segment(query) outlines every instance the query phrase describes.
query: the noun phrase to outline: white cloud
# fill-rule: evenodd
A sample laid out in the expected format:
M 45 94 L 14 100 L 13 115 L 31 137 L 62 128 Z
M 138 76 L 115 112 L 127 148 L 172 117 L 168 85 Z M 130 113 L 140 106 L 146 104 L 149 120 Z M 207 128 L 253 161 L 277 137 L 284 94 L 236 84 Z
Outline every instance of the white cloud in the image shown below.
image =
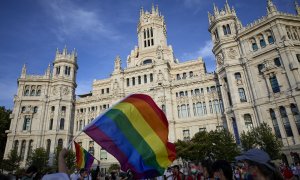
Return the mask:
M 87 35 L 93 38 L 104 37 L 110 39 L 118 39 L 119 35 L 117 34 L 115 29 L 111 28 L 107 23 L 104 23 L 104 19 L 101 15 L 101 13 L 98 8 L 98 10 L 89 9 L 85 9 L 78 4 L 77 4 L 72 1 L 67 0 L 61 1 L 56 0 L 52 1 L 41 1 L 46 4 L 43 4 L 46 10 L 54 19 L 57 22 L 58 26 L 51 29 L 57 34 L 58 38 L 62 41 L 67 37 L 71 37 L 71 38 L 84 36 Z
M 205 46 L 200 47 L 198 51 L 189 53 L 184 53 L 181 58 L 185 60 L 196 59 L 199 57 L 202 57 L 203 59 L 214 60 L 214 54 L 212 52 L 213 45 L 212 41 L 206 41 L 204 45 Z

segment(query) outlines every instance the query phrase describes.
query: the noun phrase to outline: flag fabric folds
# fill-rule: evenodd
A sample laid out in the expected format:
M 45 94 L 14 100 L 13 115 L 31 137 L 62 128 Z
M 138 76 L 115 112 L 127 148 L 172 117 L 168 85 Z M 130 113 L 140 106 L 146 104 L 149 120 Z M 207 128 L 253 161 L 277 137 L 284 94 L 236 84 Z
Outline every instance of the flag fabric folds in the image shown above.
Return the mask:
M 90 170 L 91 165 L 93 164 L 94 158 L 91 154 L 84 149 L 77 143 L 74 141 L 75 148 L 76 152 L 76 163 L 78 168 L 83 168 L 87 170 Z
M 142 94 L 134 94 L 127 97 L 118 103 L 106 112 L 98 117 L 85 127 L 83 131 L 88 135 L 103 148 L 117 159 L 121 165 L 121 169 L 124 171 L 130 170 L 136 179 L 157 177 L 163 174 L 165 169 L 170 165 L 176 157 L 175 147 L 172 143 L 168 142 L 168 122 L 165 115 L 159 107 L 155 103 L 150 96 Z

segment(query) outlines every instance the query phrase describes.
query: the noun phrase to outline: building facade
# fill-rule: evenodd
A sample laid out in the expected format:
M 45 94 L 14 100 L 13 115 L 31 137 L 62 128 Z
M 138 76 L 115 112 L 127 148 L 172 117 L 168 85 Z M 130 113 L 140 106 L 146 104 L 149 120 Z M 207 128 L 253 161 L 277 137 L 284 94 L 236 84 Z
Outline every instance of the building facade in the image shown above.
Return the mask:
M 127 57 L 125 69 L 121 67 L 121 60 L 118 55 L 114 61 L 114 68 L 109 79 L 94 80 L 92 87 L 92 92 L 75 97 L 77 64 L 77 55 L 75 50 L 69 53 L 65 47 L 62 52 L 57 50 L 52 69 L 50 65 L 43 76 L 27 75 L 25 65 L 18 81 L 18 90 L 15 96 L 10 129 L 6 131 L 8 135 L 5 156 L 13 148 L 17 148 L 23 159 L 23 165 L 28 154 L 37 147 L 44 147 L 52 159 L 56 146 L 67 146 L 72 139 L 77 136 L 76 141 L 100 160 L 103 168 L 107 167 L 116 160 L 81 131 L 89 122 L 121 99 L 132 93 L 142 93 L 150 95 L 158 105 L 165 113 L 169 122 L 169 138 L 172 143 L 178 139 L 188 140 L 199 131 L 207 131 L 223 128 L 227 129 L 234 134 L 235 139 L 239 144 L 239 134 L 264 122 L 270 125 L 275 135 L 282 140 L 286 148 L 300 148 L 300 116 L 298 108 L 300 104 L 300 70 L 298 69 L 300 60 L 300 8 L 295 3 L 297 15 L 286 14 L 278 11 L 272 1 L 268 0 L 266 16 L 245 27 L 241 23 L 236 14 L 234 9 L 229 7 L 227 0 L 224 8 L 220 10 L 215 6 L 212 14 L 209 13 L 209 30 L 214 45 L 212 50 L 216 57 L 217 70 L 213 73 L 207 73 L 203 58 L 181 62 L 175 58 L 172 47 L 167 43 L 166 26 L 164 19 L 157 7 L 152 7 L 151 11 L 140 10 L 140 16 L 137 28 L 137 34 L 138 44 Z

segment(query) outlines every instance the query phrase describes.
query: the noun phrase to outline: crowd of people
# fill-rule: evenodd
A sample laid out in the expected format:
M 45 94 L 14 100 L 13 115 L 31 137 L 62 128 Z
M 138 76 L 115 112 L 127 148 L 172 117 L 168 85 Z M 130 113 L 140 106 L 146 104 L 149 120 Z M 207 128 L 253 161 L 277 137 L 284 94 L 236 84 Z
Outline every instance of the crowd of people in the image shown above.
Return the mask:
M 252 149 L 234 158 L 236 159 L 235 163 L 224 160 L 218 160 L 214 161 L 210 158 L 204 160 L 198 163 L 189 162 L 185 165 L 174 165 L 166 169 L 165 173 L 161 176 L 152 179 L 161 180 L 300 180 L 300 163 L 298 162 L 290 167 L 283 163 L 277 167 L 271 160 L 268 154 L 262 150 L 258 149 Z M 59 153 L 58 164 L 58 173 L 43 175 L 45 176 L 39 176 L 37 167 L 30 166 L 25 173 L 21 180 L 33 180 L 37 179 L 48 180 L 101 180 L 123 180 L 125 179 L 130 180 L 135 178 L 130 171 L 124 172 L 111 172 L 109 175 L 103 176 L 100 171 L 99 164 L 95 170 L 91 172 L 85 169 L 77 169 L 73 174 L 69 175 L 67 167 L 64 158 L 68 150 L 64 149 Z M 12 178 L 4 175 L 0 175 L 0 180 L 12 180 Z

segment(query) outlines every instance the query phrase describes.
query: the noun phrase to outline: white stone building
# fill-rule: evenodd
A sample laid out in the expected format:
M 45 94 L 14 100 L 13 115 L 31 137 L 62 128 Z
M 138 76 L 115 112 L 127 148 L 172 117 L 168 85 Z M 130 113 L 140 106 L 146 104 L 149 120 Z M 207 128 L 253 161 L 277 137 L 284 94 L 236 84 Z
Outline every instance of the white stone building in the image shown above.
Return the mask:
M 204 130 L 208 131 L 220 128 L 225 128 L 232 132 L 239 143 L 239 133 L 263 122 L 268 123 L 273 129 L 274 134 L 281 139 L 288 150 L 300 148 L 300 115 L 297 107 L 300 103 L 300 78 L 299 73 L 300 51 L 300 9 L 296 3 L 296 15 L 287 14 L 277 11 L 272 1 L 268 0 L 266 16 L 245 27 L 241 23 L 234 10 L 226 3 L 224 9 L 220 10 L 215 6 L 213 14 L 209 14 L 209 28 L 214 46 L 212 50 L 216 57 L 217 66 L 215 74 L 206 72 L 205 63 L 201 58 L 180 63 L 174 56 L 172 47 L 167 43 L 166 26 L 164 19 L 157 7 L 152 7 L 150 12 L 141 9 L 137 30 L 138 44 L 131 52 L 127 59 L 127 64 L 125 68 L 121 68 L 121 59 L 117 55 L 111 77 L 106 79 L 95 80 L 92 85 L 92 92 L 75 97 L 77 62 L 77 55 L 75 51 L 68 53 L 66 47 L 61 53 L 57 50 L 52 71 L 50 65 L 43 76 L 26 75 L 26 66 L 23 67 L 21 76 L 18 80 L 18 91 L 14 99 L 14 107 L 11 117 L 12 121 L 9 129 L 5 155 L 13 148 L 17 148 L 24 161 L 32 149 L 39 147 L 44 147 L 52 158 L 55 148 L 60 145 L 66 146 L 91 120 L 103 112 L 119 100 L 132 93 L 144 93 L 150 95 L 166 114 L 169 124 L 169 139 L 173 142 L 179 139 L 188 140 L 196 133 Z M 92 153 L 100 160 L 103 168 L 107 167 L 116 160 L 86 135 L 82 133 L 75 140 Z

